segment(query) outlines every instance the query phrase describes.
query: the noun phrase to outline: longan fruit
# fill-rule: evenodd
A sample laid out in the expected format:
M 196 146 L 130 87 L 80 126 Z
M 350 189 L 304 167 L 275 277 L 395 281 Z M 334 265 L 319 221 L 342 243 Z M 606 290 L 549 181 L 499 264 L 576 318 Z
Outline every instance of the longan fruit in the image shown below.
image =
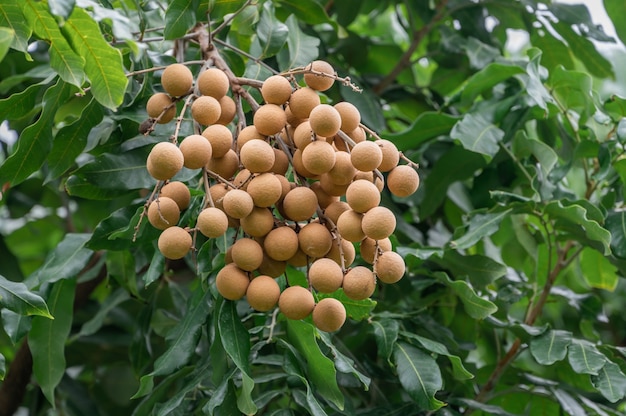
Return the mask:
M 235 263 L 226 264 L 217 274 L 216 279 L 216 287 L 218 291 L 225 299 L 232 300 L 238 300 L 244 297 L 247 291 L 250 281 L 247 273 L 239 268 Z
M 283 175 L 277 174 L 279 175 L 275 175 L 276 177 L 281 183 L 282 190 L 281 195 L 279 202 L 283 202 L 282 201 L 288 192 L 295 187 L 295 184 L 288 179 Z
M 304 148 L 313 142 L 316 138 L 311 128 L 310 124 L 308 120 L 306 120 L 299 124 L 295 129 L 293 133 L 293 142 L 297 149 L 304 150 Z
M 304 121 L 304 120 L 299 118 L 294 115 L 289 106 L 286 106 L 285 109 L 286 118 L 287 118 L 288 127 L 294 128 Z
M 221 110 L 220 117 L 215 123 L 218 124 L 227 125 L 233 121 L 236 114 L 236 105 L 234 100 L 228 95 L 225 95 L 218 100 Z
M 251 213 L 239 221 L 244 232 L 253 237 L 262 237 L 268 234 L 272 229 L 274 225 L 274 217 L 271 210 L 267 208 L 258 207 L 254 207 Z
M 313 108 L 320 104 L 320 97 L 316 91 L 308 87 L 304 87 L 293 92 L 289 100 L 289 107 L 292 114 L 296 117 L 303 120 L 308 118 Z
M 320 208 L 325 209 L 327 206 L 336 201 L 339 201 L 339 196 L 334 196 L 329 194 L 325 192 L 321 185 L 319 181 L 310 184 L 310 189 L 313 190 L 316 195 Z
M 251 140 L 242 146 L 240 153 L 240 159 L 243 166 L 254 173 L 268 172 L 272 167 L 275 161 L 275 156 L 274 151 L 270 144 L 263 140 Z
M 275 260 L 270 257 L 265 253 L 262 264 L 259 267 L 258 271 L 262 274 L 267 275 L 271 277 L 276 278 L 280 276 L 284 273 L 286 269 L 287 263 L 286 261 L 281 261 Z
M 237 144 L 237 148 L 240 152 L 242 146 L 249 141 L 254 139 L 265 140 L 265 136 L 264 136 L 259 133 L 254 125 L 249 125 L 242 129 L 239 133 L 236 140 Z
M 340 329 L 344 324 L 346 320 L 346 309 L 342 302 L 334 298 L 322 298 L 315 306 L 312 313 L 312 319 L 315 326 L 320 330 L 326 332 L 334 332 Z
M 366 171 L 372 171 L 378 167 L 382 161 L 382 152 L 379 146 L 375 143 L 371 141 L 363 141 L 356 144 L 352 149 L 350 154 L 352 163 L 357 170 Z
M 165 229 L 159 236 L 157 244 L 160 252 L 167 258 L 173 260 L 181 259 L 188 253 L 192 246 L 193 242 L 192 238 L 186 230 L 177 226 L 173 226 Z
M 171 121 L 176 115 L 176 107 L 170 96 L 168 94 L 159 92 L 152 95 L 148 100 L 146 106 L 146 110 L 149 117 L 156 119 L 160 116 L 162 117 L 158 121 L 159 124 L 165 124 Z
M 389 238 L 385 238 L 380 240 L 376 240 L 366 237 L 361 241 L 360 246 L 360 254 L 362 259 L 369 264 L 373 264 L 376 253 L 376 246 L 378 243 L 378 248 L 380 252 L 384 252 L 392 250 L 392 246 L 391 242 Z
M 222 205 L 225 212 L 229 216 L 236 219 L 241 219 L 247 217 L 252 211 L 254 207 L 254 202 L 251 196 L 246 191 L 239 189 L 231 189 L 223 196 Z
M 365 130 L 361 127 L 360 126 L 350 132 L 347 132 L 347 134 L 355 143 L 359 143 L 365 141 L 367 137 L 366 134 Z
M 316 175 L 320 175 L 330 171 L 333 167 L 335 163 L 335 151 L 331 145 L 325 141 L 321 140 L 315 140 L 302 150 L 302 163 L 306 170 Z
M 269 77 L 264 81 L 260 91 L 262 96 L 266 103 L 281 105 L 285 103 L 290 98 L 292 91 L 291 83 L 284 76 L 278 75 L 274 75 Z
M 212 157 L 212 145 L 203 135 L 193 134 L 188 136 L 181 142 L 179 147 L 184 157 L 184 166 L 190 169 L 198 169 L 204 167 Z
M 162 187 L 160 191 L 160 197 L 168 197 L 173 199 L 178 205 L 180 212 L 189 207 L 190 202 L 191 198 L 190 192 L 188 187 L 185 183 L 178 181 L 171 181 Z
M 398 165 L 390 171 L 387 177 L 387 187 L 392 194 L 399 197 L 406 197 L 415 193 L 419 186 L 420 180 L 418 173 L 414 168 L 408 165 Z
M 174 97 L 179 97 L 187 94 L 191 90 L 193 83 L 193 74 L 185 65 L 177 63 L 167 65 L 161 76 L 161 84 L 167 93 Z
M 381 200 L 381 195 L 379 190 L 373 183 L 363 179 L 358 179 L 349 185 L 346 191 L 346 201 L 353 210 L 360 213 L 364 213 L 377 206 L 378 206 Z
M 303 151 L 300 149 L 296 149 L 292 156 L 292 166 L 296 173 L 303 177 L 308 178 L 314 179 L 318 177 L 318 176 L 307 170 L 304 166 L 302 161 L 302 157 Z
M 400 280 L 404 276 L 406 268 L 403 258 L 398 253 L 391 251 L 387 251 L 379 255 L 374 266 L 374 272 L 383 283 L 393 284 Z
M 305 221 L 312 217 L 316 210 L 318 205 L 317 198 L 314 191 L 304 186 L 298 186 L 288 192 L 284 198 L 282 204 L 284 212 L 288 219 L 295 221 Z
M 272 277 L 265 275 L 259 275 L 251 280 L 246 291 L 246 298 L 249 304 L 254 309 L 263 312 L 268 311 L 274 308 L 278 302 L 281 293 L 279 285 Z
M 349 298 L 355 300 L 363 300 L 371 297 L 375 290 L 376 286 L 376 281 L 374 273 L 366 267 L 362 266 L 356 266 L 347 272 L 344 276 L 342 285 L 345 295 Z
M 391 210 L 382 206 L 378 206 L 371 209 L 364 214 L 363 217 L 361 226 L 363 231 L 366 236 L 375 240 L 381 240 L 387 238 L 394 232 L 396 225 L 396 220 L 395 216 Z
M 237 173 L 232 181 L 232 183 L 237 189 L 241 189 L 247 192 L 247 187 L 253 176 L 252 172 L 244 168 Z
M 228 217 L 223 211 L 215 207 L 207 207 L 199 213 L 196 225 L 199 231 L 205 236 L 209 238 L 216 238 L 225 234 L 228 227 Z
M 341 214 L 338 218 L 336 225 L 339 233 L 343 239 L 345 239 L 351 242 L 358 242 L 364 239 L 365 235 L 362 229 L 362 221 L 363 215 L 351 209 L 349 209 Z
M 320 258 L 325 256 L 330 251 L 333 240 L 329 230 L 324 225 L 315 222 L 311 222 L 300 229 L 298 233 L 299 247 L 306 255 L 312 258 Z
M 333 202 L 324 208 L 324 213 L 328 219 L 329 219 L 336 225 L 339 217 L 342 213 L 350 209 L 350 206 L 344 201 L 338 200 Z
M 219 103 L 216 98 L 209 96 L 202 96 L 195 99 L 191 107 L 191 111 L 193 119 L 200 124 L 205 125 L 211 125 L 217 122 L 221 115 L 221 108 Z
M 335 163 L 332 168 L 328 173 L 333 183 L 337 185 L 348 185 L 352 180 L 357 171 L 352 163 L 350 154 L 345 151 L 335 151 Z
M 212 158 L 222 158 L 232 148 L 233 140 L 232 132 L 225 126 L 221 124 L 213 124 L 203 130 L 202 135 L 212 145 Z
M 278 301 L 279 309 L 288 319 L 297 320 L 303 319 L 310 315 L 315 306 L 315 301 L 311 292 L 305 288 L 300 286 L 290 286 L 281 293 Z
M 229 149 L 227 153 L 223 157 L 219 158 L 212 157 L 207 165 L 207 169 L 219 175 L 223 178 L 227 179 L 232 178 L 239 168 L 239 158 L 237 154 L 233 149 Z
M 384 139 L 380 139 L 373 142 L 380 147 L 383 157 L 378 169 L 381 172 L 386 172 L 390 171 L 398 165 L 400 157 L 400 154 L 395 144 L 388 140 Z
M 309 122 L 313 131 L 317 134 L 324 137 L 333 137 L 340 129 L 342 120 L 340 114 L 333 106 L 326 104 L 321 104 L 312 109 L 309 116 Z
M 297 233 L 290 226 L 280 226 L 270 231 L 265 237 L 263 245 L 266 254 L 271 258 L 278 261 L 287 261 L 295 255 L 299 247 L 299 241 Z
M 290 165 L 289 163 L 289 159 L 285 152 L 280 149 L 274 148 L 273 149 L 275 156 L 275 160 L 270 172 L 280 175 L 285 175 L 288 170 Z
M 253 178 L 249 183 L 246 190 L 250 196 L 251 196 L 255 206 L 262 207 L 269 207 L 278 202 L 282 194 L 282 185 L 280 180 L 272 173 L 263 173 Z
M 342 262 L 341 257 L 343 253 L 343 267 L 347 268 L 352 265 L 356 258 L 356 250 L 353 244 L 349 241 L 343 238 L 335 238 L 332 243 L 331 250 L 326 254 L 326 258 L 331 259 L 341 266 Z M 338 248 L 341 247 L 341 250 Z
M 219 99 L 227 94 L 229 87 L 229 81 L 227 75 L 221 70 L 217 68 L 209 68 L 199 75 L 197 81 L 197 86 L 200 93 L 204 96 L 208 96 Z
M 322 189 L 328 194 L 332 196 L 341 196 L 345 195 L 348 187 L 350 183 L 343 185 L 339 185 L 333 182 L 333 178 L 327 173 L 319 176 L 319 182 Z
M 329 77 L 312 73 L 304 73 L 304 80 L 308 87 L 318 91 L 326 91 L 333 85 L 335 73 L 334 68 L 328 62 L 321 60 L 316 60 L 306 67 L 306 69 L 330 75 Z
M 279 106 L 275 104 L 266 104 L 259 107 L 255 112 L 253 118 L 253 123 L 259 133 L 264 135 L 269 136 L 279 133 L 285 126 L 287 122 L 286 116 L 284 110 Z
M 310 283 L 314 289 L 321 293 L 332 293 L 341 287 L 343 279 L 343 272 L 340 265 L 330 258 L 319 258 L 310 265 L 308 274 Z
M 180 210 L 177 204 L 172 198 L 161 196 L 151 202 L 148 208 L 147 216 L 149 221 L 152 226 L 160 230 L 164 230 L 169 227 L 174 226 L 177 224 L 180 218 Z
M 263 250 L 260 244 L 255 240 L 248 238 L 239 238 L 232 246 L 231 255 L 234 263 L 241 269 L 247 271 L 252 271 L 257 269 L 261 264 L 263 260 Z
M 170 142 L 158 142 L 151 150 L 147 158 L 147 170 L 152 177 L 158 180 L 166 180 L 171 178 L 182 169 L 184 162 L 184 157 L 182 152 L 177 146 Z
M 213 184 L 209 189 L 209 193 L 214 204 L 218 208 L 223 210 L 223 199 L 226 194 L 231 188 L 225 184 L 221 183 Z
M 367 180 L 368 182 L 372 182 L 376 186 L 379 191 L 381 193 L 384 187 L 384 181 L 377 175 L 374 172 L 370 171 L 369 172 L 357 171 L 354 177 L 353 181 L 355 181 L 361 179 Z
M 341 125 L 340 129 L 345 133 L 349 133 L 353 131 L 358 128 L 361 121 L 361 116 L 359 111 L 356 106 L 348 102 L 344 102 L 335 103 L 334 107 L 340 115 L 341 119 Z

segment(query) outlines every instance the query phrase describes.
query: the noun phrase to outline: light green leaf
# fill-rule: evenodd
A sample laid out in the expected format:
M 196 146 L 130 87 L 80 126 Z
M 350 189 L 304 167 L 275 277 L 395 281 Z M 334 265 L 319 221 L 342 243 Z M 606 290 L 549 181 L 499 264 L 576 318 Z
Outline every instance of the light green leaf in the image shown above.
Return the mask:
M 530 139 L 524 131 L 520 131 L 515 137 L 512 144 L 512 152 L 521 159 L 526 158 L 532 155 L 539 164 L 545 181 L 548 175 L 556 165 L 558 161 L 558 156 L 552 148 L 546 144 L 538 140 Z
M 31 327 L 32 317 L 20 314 L 8 309 L 2 309 L 0 310 L 2 325 L 4 330 L 13 344 L 17 344 L 30 330 Z
M 330 297 L 340 300 L 345 307 L 347 316 L 357 321 L 368 319 L 371 315 L 371 313 L 376 306 L 377 302 L 369 298 L 367 299 L 357 301 L 346 296 L 342 289 L 330 294 L 325 294 L 319 293 L 319 299 Z
M 467 275 L 472 284 L 478 287 L 482 288 L 505 275 L 508 270 L 505 265 L 496 261 L 489 257 L 481 255 L 463 255 L 455 250 L 445 250 L 442 257 L 436 255 L 429 258 L 431 260 L 450 270 L 454 275 L 461 276 Z
M 380 320 L 372 320 L 371 323 L 374 329 L 374 333 L 378 351 L 378 355 L 388 360 L 390 360 L 391 355 L 394 350 L 394 347 L 398 337 L 399 329 L 399 324 L 397 320 L 391 319 L 382 319 Z
M 556 388 L 553 388 L 552 391 L 555 397 L 563 409 L 566 414 L 574 416 L 587 416 L 588 414 L 586 410 L 578 403 L 578 401 L 564 390 Z
M 481 69 L 481 70 L 471 76 L 464 85 L 461 95 L 461 99 L 465 104 L 470 104 L 484 91 L 518 74 L 525 73 L 524 69 L 518 66 L 502 63 L 494 62 Z
M 503 138 L 505 133 L 496 126 L 488 121 L 480 114 L 467 113 L 463 119 L 455 124 L 450 133 L 450 137 L 454 139 L 459 140 L 463 147 L 471 151 L 485 155 L 490 160 L 499 150 L 499 143 Z
M 0 26 L 0 61 L 2 61 L 6 55 L 12 42 L 15 38 L 15 33 L 13 29 Z
M 617 257 L 626 258 L 626 211 L 614 211 L 607 215 L 605 223 L 605 228 L 610 232 L 611 236 L 610 248 L 612 253 Z
M 474 37 L 469 37 L 463 47 L 470 61 L 470 65 L 474 68 L 483 68 L 498 57 L 500 56 L 500 51 L 497 49 L 489 45 L 482 42 Z
M 418 404 L 420 409 L 436 410 L 446 405 L 435 397 L 436 392 L 442 389 L 443 385 L 440 370 L 434 358 L 420 350 L 406 343 L 399 342 L 395 344 L 394 353 L 395 362 L 399 380 L 403 387 Z
M 618 365 L 608 360 L 605 365 L 599 370 L 598 375 L 591 375 L 591 381 L 595 388 L 608 400 L 612 403 L 614 403 L 622 399 L 626 394 L 626 377 Z
M 387 134 L 385 137 L 393 142 L 401 150 L 414 149 L 426 142 L 439 136 L 449 134 L 454 125 L 459 121 L 459 117 L 443 113 L 427 111 L 420 114 L 406 130 L 397 133 Z
M 283 49 L 279 52 L 278 57 L 279 66 L 281 70 L 285 71 L 292 68 L 305 66 L 314 60 L 319 56 L 319 49 L 320 40 L 316 37 L 308 35 L 301 30 L 299 23 L 296 17 L 292 15 L 285 21 L 288 31 L 287 42 L 288 50 Z
M 456 355 L 450 353 L 445 345 L 439 342 L 416 334 L 405 332 L 403 330 L 402 335 L 408 338 L 416 340 L 425 349 L 433 353 L 445 356 L 448 358 L 452 366 L 454 378 L 458 380 L 466 380 L 474 378 L 474 375 L 467 370 L 463 365 L 461 359 Z
M 48 256 L 42 267 L 38 269 L 28 281 L 30 286 L 34 287 L 44 283 L 52 283 L 62 279 L 66 279 L 74 277 L 83 269 L 94 252 L 84 246 L 90 238 L 91 234 L 68 233 L 52 252 Z
M 10 281 L 0 275 L 0 306 L 22 315 L 38 315 L 47 318 L 53 319 L 46 303 L 42 297 L 30 291 L 24 283 Z
M 38 99 L 45 84 L 43 83 L 37 83 L 30 86 L 22 91 L 15 93 L 8 97 L 0 100 L 0 111 L 3 115 L 3 119 L 8 120 L 18 120 L 31 113 L 37 107 Z
M 593 288 L 603 289 L 610 291 L 614 291 L 617 285 L 619 278 L 617 268 L 611 263 L 609 259 L 596 250 L 586 247 L 585 247 L 580 255 L 580 264 L 583 276 L 588 284 Z
M 548 110 L 547 104 L 554 101 L 552 97 L 545 87 L 542 77 L 541 63 L 542 51 L 536 48 L 532 48 L 527 51 L 529 58 L 530 58 L 526 70 L 528 76 L 525 80 L 526 84 L 526 92 L 537 104 L 541 108 L 546 111 Z
M 198 7 L 198 0 L 171 0 L 165 14 L 165 23 L 164 38 L 170 40 L 180 38 L 186 34 L 196 23 L 196 11 Z
M 441 272 L 437 272 L 433 274 L 439 281 L 453 290 L 460 299 L 464 306 L 466 312 L 474 319 L 484 319 L 497 311 L 498 307 L 490 301 L 477 295 L 473 288 L 466 282 L 461 280 L 452 281 L 446 273 Z
M 551 72 L 548 84 L 554 98 L 562 107 L 568 110 L 576 111 L 580 116 L 579 124 L 584 123 L 595 111 L 594 99 L 592 93 L 593 82 L 592 78 L 588 73 L 579 71 L 569 71 L 560 66 Z
M 604 7 L 608 16 L 611 20 L 618 36 L 621 39 L 622 43 L 626 44 L 626 28 L 623 24 L 623 18 L 626 14 L 626 3 L 621 0 L 603 0 Z
M 255 384 L 253 379 L 249 376 L 246 373 L 242 372 L 242 384 L 241 391 L 237 399 L 237 406 L 239 410 L 243 414 L 247 415 L 251 415 L 255 414 L 258 410 L 256 405 L 252 398 L 252 391 Z
M 568 331 L 558 330 L 551 330 L 545 332 L 537 337 L 532 338 L 530 344 L 530 352 L 538 363 L 542 365 L 550 365 L 562 360 L 566 357 L 572 338 L 572 334 Z
M 471 218 L 467 227 L 467 231 L 458 239 L 450 241 L 450 247 L 457 249 L 465 249 L 472 246 L 482 239 L 491 235 L 498 230 L 500 222 L 510 214 L 513 208 L 508 208 L 502 211 L 482 214 L 483 213 L 475 213 Z
M 550 71 L 560 65 L 564 66 L 567 69 L 573 69 L 575 66 L 571 49 L 562 41 L 553 36 L 549 31 L 532 31 L 530 38 L 532 45 L 543 51 L 550 52 L 542 56 L 542 65 L 544 66 Z
M 9 28 L 13 31 L 14 35 L 10 43 L 10 47 L 26 53 L 28 49 L 29 40 L 32 32 L 32 27 L 26 19 L 22 10 L 22 4 L 11 0 L 0 0 L 0 26 Z
M 607 361 L 607 357 L 598 350 L 595 345 L 586 340 L 578 339 L 572 339 L 571 343 L 568 347 L 568 360 L 574 371 L 578 373 L 597 375 L 599 374 L 599 370 L 604 366 Z
M 599 78 L 614 78 L 613 69 L 611 63 L 598 50 L 595 44 L 588 39 L 576 33 L 568 23 L 559 22 L 552 25 L 563 38 L 564 38 L 572 52 L 585 67 L 589 73 Z

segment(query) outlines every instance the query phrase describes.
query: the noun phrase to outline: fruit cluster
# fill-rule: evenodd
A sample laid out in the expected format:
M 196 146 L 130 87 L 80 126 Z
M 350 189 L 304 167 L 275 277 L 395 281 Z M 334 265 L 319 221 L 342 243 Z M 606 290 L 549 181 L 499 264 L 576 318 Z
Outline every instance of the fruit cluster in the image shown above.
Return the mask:
M 225 299 L 236 300 L 245 298 L 253 309 L 266 312 L 277 306 L 288 319 L 302 319 L 312 314 L 313 323 L 322 331 L 337 331 L 347 319 L 345 307 L 337 298 L 321 296 L 318 302 L 313 294 L 329 294 L 341 289 L 349 299 L 363 300 L 373 296 L 377 281 L 394 284 L 404 276 L 405 265 L 401 256 L 394 252 L 389 238 L 397 224 L 392 210 L 379 205 L 384 183 L 392 194 L 403 198 L 415 192 L 419 184 L 416 166 L 402 155 L 392 142 L 380 138 L 362 124 L 359 110 L 350 102 L 322 103 L 319 92 L 329 89 L 338 78 L 331 65 L 324 61 L 315 61 L 301 70 L 305 85 L 297 85 L 295 73 L 271 76 L 258 85 L 264 104 L 253 106 L 253 124 L 247 126 L 240 119 L 234 135 L 228 126 L 238 113 L 235 101 L 227 95 L 233 79 L 222 70 L 212 66 L 200 73 L 195 84 L 191 71 L 183 64 L 172 64 L 164 70 L 161 80 L 165 93 L 155 93 L 147 102 L 147 112 L 153 123 L 168 123 L 176 117 L 176 102 L 187 96 L 182 112 L 189 106 L 197 133 L 187 136 L 178 145 L 177 140 L 156 143 L 147 159 L 148 173 L 159 182 L 146 210 L 151 225 L 162 230 L 157 247 L 169 259 L 181 259 L 193 248 L 195 231 L 211 239 L 224 235 L 229 227 L 236 229 L 234 241 L 226 253 L 226 265 L 216 275 L 216 288 Z M 190 194 L 187 184 L 171 180 L 183 167 L 203 170 L 207 202 L 199 213 L 194 227 L 179 226 L 180 212 L 189 206 Z M 287 266 L 306 268 L 309 287 L 288 284 L 283 291 L 275 279 L 285 272 Z M 353 265 L 358 247 L 362 259 L 372 267 Z

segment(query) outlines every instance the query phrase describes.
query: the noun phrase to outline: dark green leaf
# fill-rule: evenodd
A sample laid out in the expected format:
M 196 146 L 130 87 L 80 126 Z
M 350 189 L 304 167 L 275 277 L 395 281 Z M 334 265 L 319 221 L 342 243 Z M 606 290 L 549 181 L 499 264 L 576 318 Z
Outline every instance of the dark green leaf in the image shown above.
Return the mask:
M 232 301 L 224 300 L 219 311 L 218 325 L 221 339 L 224 349 L 231 358 L 237 367 L 245 374 L 250 375 L 250 335 L 242 323 L 237 311 L 236 302 Z
M 526 158 L 532 155 L 539 164 L 544 178 L 547 178 L 548 175 L 556 165 L 558 161 L 558 156 L 552 148 L 546 144 L 538 140 L 530 139 L 525 132 L 520 132 L 514 137 L 512 148 L 513 153 L 520 158 Z
M 0 311 L 3 328 L 11 341 L 15 345 L 29 332 L 31 327 L 32 317 L 23 315 L 4 308 Z
M 582 271 L 582 273 L 587 283 L 593 288 L 614 291 L 618 283 L 619 278 L 617 268 L 611 264 L 610 260 L 599 252 L 591 248 L 585 247 L 580 255 L 580 264 Z
M 446 356 L 449 360 L 452 366 L 454 377 L 458 380 L 466 380 L 474 378 L 474 375 L 467 370 L 463 365 L 461 359 L 457 356 L 450 353 L 445 345 L 437 341 L 415 334 L 404 332 L 401 334 L 408 338 L 416 340 L 426 350 L 436 354 Z
M 165 39 L 171 40 L 179 38 L 185 35 L 196 23 L 196 11 L 198 7 L 198 0 L 171 0 L 165 14 L 165 28 L 164 33 Z
M 561 389 L 556 388 L 551 390 L 554 393 L 555 397 L 562 407 L 565 413 L 569 415 L 576 416 L 587 416 L 586 410 L 579 404 L 577 400 L 565 391 Z
M 421 409 L 436 410 L 446 405 L 435 397 L 436 392 L 440 390 L 443 386 L 440 370 L 436 362 L 431 356 L 408 344 L 399 342 L 395 344 L 394 353 L 395 362 L 400 382 L 412 399 L 416 401 Z
M 439 136 L 448 134 L 459 119 L 458 117 L 443 113 L 433 112 L 422 112 L 406 130 L 397 133 L 387 134 L 386 138 L 394 142 L 399 150 L 414 149 L 426 142 Z
M 588 39 L 577 34 L 569 25 L 560 22 L 553 25 L 555 28 L 568 44 L 573 53 L 583 64 L 590 74 L 602 78 L 613 78 L 614 75 L 611 63 L 601 54 L 593 43 Z
M 92 335 L 98 331 L 102 326 L 108 314 L 121 304 L 130 298 L 129 292 L 122 288 L 118 288 L 103 301 L 99 309 L 91 319 L 83 324 L 78 334 L 73 337 L 77 338 Z
M 450 246 L 456 249 L 465 249 L 472 246 L 482 239 L 491 235 L 497 231 L 502 220 L 511 214 L 513 208 L 508 208 L 501 211 L 488 213 L 475 213 L 471 218 L 467 226 L 467 230 L 460 238 L 450 241 Z
M 626 211 L 615 211 L 608 214 L 606 218 L 605 226 L 611 235 L 610 247 L 613 254 L 614 255 L 621 258 L 626 258 Z
M 93 250 L 100 250 L 104 249 L 109 250 L 124 250 L 130 247 L 131 243 L 130 241 L 122 240 L 115 240 L 111 238 L 112 234 L 127 227 L 131 220 L 137 209 L 137 206 L 133 205 L 134 206 L 126 206 L 115 211 L 108 217 L 102 220 L 96 227 L 91 238 L 87 244 L 87 247 Z
M 530 346 L 531 353 L 537 362 L 542 365 L 550 365 L 565 358 L 572 339 L 572 335 L 570 332 L 561 330 L 551 330 L 545 332 L 537 337 L 531 339 Z
M 571 343 L 568 347 L 568 360 L 574 371 L 578 373 L 597 375 L 599 374 L 599 370 L 604 366 L 608 359 L 596 348 L 596 346 L 588 341 L 579 339 L 572 339 Z
M 0 61 L 2 61 L 6 55 L 8 51 L 11 44 L 15 38 L 15 33 L 12 29 L 0 26 Z
M 550 52 L 542 55 L 542 65 L 546 67 L 550 72 L 560 65 L 568 69 L 573 69 L 575 65 L 573 59 L 572 51 L 565 43 L 555 37 L 548 31 L 533 32 L 531 34 L 531 44 L 543 51 Z
M 157 416 L 166 416 L 170 415 L 182 405 L 185 398 L 190 392 L 198 388 L 206 378 L 208 370 L 210 372 L 210 363 L 207 359 L 204 364 L 200 363 L 193 366 L 193 371 L 189 374 L 189 378 L 186 378 L 183 387 L 177 388 L 175 394 L 158 408 Z
M 70 196 L 93 200 L 109 200 L 117 198 L 123 193 L 118 190 L 110 189 L 104 189 L 96 185 L 89 182 L 86 178 L 74 175 L 71 175 L 65 183 L 65 189 Z
M 626 44 L 626 28 L 623 24 L 623 18 L 626 14 L 626 3 L 620 0 L 603 0 L 604 7 L 608 16 L 611 20 L 618 36 L 622 42 L 622 43 Z
M 378 351 L 378 355 L 388 360 L 389 361 L 398 337 L 399 328 L 399 324 L 397 320 L 389 319 L 382 319 L 380 320 L 372 320 L 371 323 L 374 329 L 374 333 Z
M 94 252 L 84 246 L 92 235 L 90 234 L 67 233 L 64 238 L 48 256 L 44 264 L 29 280 L 29 284 L 33 287 L 45 283 L 52 283 L 62 279 L 66 279 L 74 277 L 83 269 Z
M 165 268 L 165 257 L 156 249 L 153 256 L 148 269 L 143 278 L 146 287 L 157 280 L 163 275 Z
M 106 254 L 106 263 L 108 275 L 116 281 L 123 288 L 136 298 L 141 299 L 138 289 L 136 271 L 136 257 L 129 251 L 111 251 Z
M 298 19 L 312 25 L 325 23 L 329 23 L 330 21 L 323 7 L 317 2 L 313 0 L 277 0 L 280 7 L 284 8 Z
M 288 50 L 282 49 L 278 55 L 278 60 L 280 64 L 280 69 L 284 71 L 297 67 L 303 67 L 318 58 L 320 40 L 316 37 L 310 36 L 303 32 L 299 25 L 298 21 L 295 16 L 291 16 L 285 21 L 288 31 L 287 42 Z
M 592 375 L 591 380 L 593 384 L 604 397 L 612 403 L 614 403 L 622 399 L 626 394 L 626 377 L 618 365 L 608 360 L 605 365 L 599 370 L 598 375 Z
M 546 111 L 548 108 L 547 104 L 553 102 L 553 98 L 545 87 L 542 77 L 541 63 L 542 51 L 536 48 L 530 48 L 527 53 L 530 59 L 526 69 L 528 77 L 526 81 L 526 92 L 536 103 L 539 107 Z
M 480 114 L 467 113 L 463 119 L 455 124 L 450 133 L 450 137 L 460 141 L 463 146 L 470 151 L 480 153 L 491 159 L 499 150 L 499 144 L 505 133 L 496 126 L 488 121 Z
M 22 4 L 9 0 L 0 0 L 0 26 L 12 29 L 14 36 L 10 44 L 10 47 L 23 52 L 27 52 L 28 48 L 28 42 L 31 36 L 32 31 L 32 27 L 27 20 L 26 20 L 22 11 Z
M 371 382 L 371 378 L 367 376 L 357 369 L 358 364 L 352 359 L 341 352 L 333 342 L 334 341 L 332 335 L 328 333 L 320 331 L 319 333 L 319 337 L 330 350 L 332 356 L 334 357 L 335 367 L 339 372 L 346 374 L 352 374 L 362 385 L 365 390 L 368 390 Z
M 18 120 L 32 112 L 37 106 L 37 100 L 45 84 L 45 82 L 34 84 L 27 88 L 8 97 L 0 100 L 0 110 L 3 114 L 3 118 L 7 120 Z
M 433 274 L 443 284 L 450 287 L 461 300 L 468 315 L 475 319 L 484 319 L 490 315 L 494 314 L 498 309 L 496 305 L 490 301 L 477 295 L 473 288 L 466 282 L 461 280 L 452 281 L 447 274 L 441 272 L 437 272 Z
M 469 37 L 466 44 L 463 46 L 473 68 L 483 68 L 498 57 L 500 56 L 499 50 L 478 40 L 476 37 Z
M 346 87 L 342 87 L 341 94 L 344 99 L 357 107 L 361 114 L 363 124 L 376 131 L 380 131 L 384 129 L 385 123 L 381 106 L 381 104 L 377 96 L 375 96 L 371 90 L 366 89 L 361 92 L 354 91 L 352 88 Z
M 575 111 L 579 113 L 581 117 L 580 124 L 584 123 L 589 116 L 593 115 L 595 108 L 592 93 L 592 79 L 590 75 L 584 72 L 566 70 L 562 67 L 557 67 L 551 74 L 549 81 L 549 86 L 555 99 L 566 109 Z
M 192 366 L 186 366 L 164 378 L 152 392 L 139 403 L 132 413 L 133 416 L 152 416 L 155 407 L 158 403 L 163 401 L 171 396 L 172 391 L 174 391 L 176 387 L 176 382 L 178 382 L 193 371 L 194 367 Z
M 467 275 L 472 284 L 482 288 L 505 275 L 508 270 L 505 265 L 494 260 L 489 257 L 481 255 L 463 255 L 455 250 L 446 250 L 442 257 L 434 256 L 430 257 L 431 260 L 450 270 L 454 275 L 461 276 Z
M 22 315 L 38 315 L 47 318 L 52 318 L 48 307 L 42 297 L 30 291 L 24 283 L 10 281 L 0 275 L 0 306 L 1 306 Z
M 461 96 L 462 101 L 467 104 L 471 103 L 484 91 L 518 74 L 525 73 L 524 69 L 518 66 L 505 64 L 496 62 L 488 65 L 470 77 L 465 84 L 462 91 Z

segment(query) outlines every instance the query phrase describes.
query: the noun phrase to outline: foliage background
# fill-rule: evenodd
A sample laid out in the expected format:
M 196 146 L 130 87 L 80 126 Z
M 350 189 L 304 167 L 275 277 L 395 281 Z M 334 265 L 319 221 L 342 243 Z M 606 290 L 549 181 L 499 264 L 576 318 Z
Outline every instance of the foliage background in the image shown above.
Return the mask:
M 418 1 L 331 0 L 185 1 L 0 0 L 0 112 L 4 120 L 0 134 L 0 302 L 2 306 L 0 413 L 47 414 L 375 414 L 523 414 L 618 415 L 626 411 L 625 319 L 626 213 L 624 209 L 626 117 L 623 73 L 626 5 L 620 0 L 602 2 L 618 33 L 614 40 L 592 21 L 587 5 L 533 0 L 497 1 L 444 0 Z M 362 111 L 363 123 L 390 140 L 421 166 L 422 187 L 414 197 L 402 200 L 385 193 L 383 202 L 397 214 L 398 228 L 393 241 L 409 267 L 401 283 L 378 288 L 372 301 L 350 305 L 351 320 L 338 334 L 319 334 L 309 322 L 287 322 L 277 315 L 252 313 L 244 305 L 218 300 L 212 279 L 223 262 L 224 241 L 205 243 L 183 262 L 166 262 L 155 249 L 157 233 L 144 226 L 134 243 L 132 239 L 146 193 L 155 184 L 145 171 L 145 158 L 152 145 L 173 133 L 164 126 L 149 136 L 139 134 L 148 96 L 160 90 L 158 68 L 179 60 L 198 70 L 203 57 L 193 26 L 208 23 L 215 44 L 235 75 L 256 79 L 322 58 L 364 89 L 361 95 L 338 84 L 325 95 L 328 102 L 351 101 Z M 527 34 L 527 43 L 517 51 L 506 47 L 513 33 Z M 198 184 L 193 172 L 184 172 L 180 178 Z M 203 190 L 196 190 L 193 202 L 199 207 Z

